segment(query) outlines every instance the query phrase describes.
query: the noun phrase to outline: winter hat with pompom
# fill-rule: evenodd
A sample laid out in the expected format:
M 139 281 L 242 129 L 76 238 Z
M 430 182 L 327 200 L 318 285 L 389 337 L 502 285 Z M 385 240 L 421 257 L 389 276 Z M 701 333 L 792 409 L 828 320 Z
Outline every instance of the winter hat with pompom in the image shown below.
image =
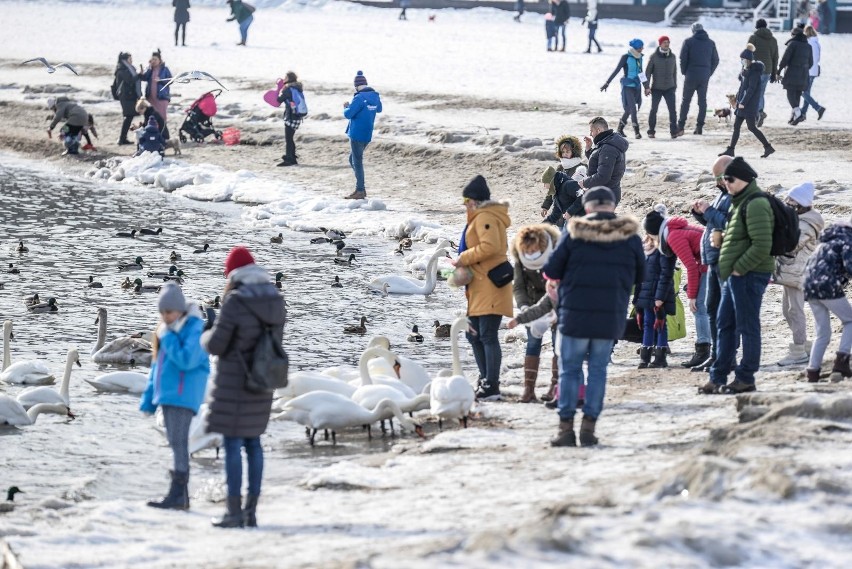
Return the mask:
M 662 204 L 656 204 L 651 211 L 646 216 L 643 223 L 643 227 L 646 233 L 650 235 L 659 235 L 660 229 L 665 219 L 667 212 L 666 206 Z
M 629 46 L 634 49 L 637 50 L 641 49 L 644 47 L 644 43 L 641 39 L 637 38 L 633 38 L 629 43 Z
M 752 43 L 748 43 L 744 51 L 740 54 L 740 58 L 745 59 L 749 61 L 754 61 L 755 56 L 754 55 L 756 48 Z
M 356 88 L 360 86 L 365 86 L 368 84 L 367 79 L 364 75 L 362 71 L 358 70 L 356 75 L 354 79 L 354 85 Z
M 243 246 L 235 246 L 229 253 L 225 261 L 224 269 L 225 271 L 225 276 L 227 276 L 234 270 L 251 264 L 255 264 L 255 259 L 247 248 Z
M 811 207 L 813 202 L 815 188 L 813 182 L 805 182 L 790 189 L 786 197 L 794 201 L 803 207 Z

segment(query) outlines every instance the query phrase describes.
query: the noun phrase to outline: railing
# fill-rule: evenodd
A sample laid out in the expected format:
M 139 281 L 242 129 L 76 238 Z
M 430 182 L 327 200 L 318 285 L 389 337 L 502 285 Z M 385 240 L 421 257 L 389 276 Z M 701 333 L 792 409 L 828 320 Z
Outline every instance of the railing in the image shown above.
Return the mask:
M 776 0 L 762 0 L 758 6 L 754 8 L 753 13 L 753 19 L 756 20 L 761 18 L 764 13 L 768 12 L 771 5 L 775 4 Z
M 690 5 L 690 0 L 671 0 L 664 10 L 664 21 L 669 26 L 673 25 L 674 20 L 684 8 Z M 764 2 L 772 1 L 774 0 L 764 0 Z

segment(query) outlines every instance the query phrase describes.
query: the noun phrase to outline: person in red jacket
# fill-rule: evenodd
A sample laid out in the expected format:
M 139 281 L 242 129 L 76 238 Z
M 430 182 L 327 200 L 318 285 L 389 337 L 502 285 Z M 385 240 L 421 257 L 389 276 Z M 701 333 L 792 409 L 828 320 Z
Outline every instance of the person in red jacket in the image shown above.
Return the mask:
M 676 256 L 687 270 L 687 294 L 690 310 L 693 314 L 696 331 L 695 351 L 690 359 L 681 363 L 681 367 L 692 367 L 705 361 L 710 356 L 710 325 L 705 303 L 706 292 L 704 288 L 702 274 L 707 271 L 707 267 L 701 264 L 700 251 L 703 229 L 696 226 L 691 226 L 684 217 L 666 217 L 665 206 L 658 205 L 645 217 L 644 228 L 647 234 L 659 236 L 659 246 L 661 253 L 670 257 Z

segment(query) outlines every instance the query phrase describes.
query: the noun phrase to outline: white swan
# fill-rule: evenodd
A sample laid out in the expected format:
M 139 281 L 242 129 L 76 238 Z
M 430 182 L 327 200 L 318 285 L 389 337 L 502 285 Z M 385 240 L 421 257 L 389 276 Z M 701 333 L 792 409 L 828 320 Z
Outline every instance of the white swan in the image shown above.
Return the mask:
M 99 308 L 96 324 L 99 324 L 98 331 L 98 340 L 92 351 L 92 359 L 95 363 L 102 364 L 137 365 L 150 366 L 152 357 L 152 347 L 150 342 L 142 338 L 127 336 L 122 337 L 105 344 L 107 327 L 107 308 Z
M 350 398 L 357 388 L 346 382 L 318 372 L 304 371 L 298 371 L 289 375 L 288 380 L 288 386 L 275 390 L 274 397 L 277 399 L 292 399 L 313 391 L 322 391 L 336 393 Z
M 27 410 L 16 400 L 4 394 L 0 394 L 0 425 L 21 426 L 31 425 L 35 423 L 38 416 L 43 413 L 52 413 L 69 416 L 73 419 L 74 416 L 65 404 L 39 404 L 34 406 Z
M 55 378 L 48 368 L 43 362 L 36 360 L 29 360 L 13 363 L 11 362 L 10 347 L 10 342 L 12 335 L 12 322 L 8 320 L 4 322 L 3 333 L 3 369 L 0 375 L 0 382 L 11 384 L 36 385 L 49 385 L 55 383 Z
M 391 416 L 396 417 L 402 427 L 413 430 L 422 436 L 421 426 L 403 416 L 399 406 L 389 399 L 380 401 L 373 410 L 369 411 L 348 398 L 335 393 L 321 392 L 312 392 L 301 396 L 286 403 L 282 412 L 274 418 L 295 421 L 310 430 L 309 436 L 310 444 L 314 445 L 314 438 L 318 429 L 327 429 L 332 431 L 332 440 L 336 445 L 336 432 L 346 428 L 368 425 Z
M 41 403 L 54 404 L 58 404 L 70 406 L 70 400 L 69 389 L 71 372 L 75 363 L 79 366 L 81 366 L 79 359 L 77 348 L 72 348 L 68 350 L 66 362 L 63 378 L 58 392 L 53 388 L 45 386 L 37 386 L 26 388 L 18 394 L 16 399 L 26 410 Z
M 437 282 L 437 266 L 439 258 L 446 255 L 449 241 L 444 240 L 438 246 L 429 261 L 426 268 L 425 281 L 420 281 L 419 279 L 397 275 L 385 275 L 373 279 L 369 285 L 369 288 L 375 291 L 383 291 L 385 283 L 388 285 L 387 290 L 388 294 L 428 295 L 433 292 Z
M 127 371 L 118 371 L 100 375 L 93 379 L 86 379 L 84 380 L 100 392 L 140 394 L 144 392 L 147 387 L 148 379 L 148 375 L 142 373 Z
M 417 394 L 412 389 L 398 379 L 395 373 L 391 375 L 380 375 L 372 378 L 368 365 L 370 359 L 380 356 L 394 361 L 396 357 L 393 353 L 380 347 L 376 346 L 363 351 L 359 361 L 359 369 L 360 379 L 349 383 L 357 387 L 376 384 L 389 386 L 399 391 L 408 398 L 414 398 Z
M 339 366 L 332 366 L 319 371 L 321 373 L 346 382 L 358 379 L 360 376 L 360 370 L 356 367 L 345 365 Z M 390 342 L 388 338 L 384 336 L 374 336 L 367 345 L 367 349 L 373 347 L 381 347 L 387 350 L 390 350 Z M 384 375 L 393 375 L 393 369 L 389 368 L 391 372 Z
M 432 382 L 430 389 L 431 400 L 430 411 L 433 416 L 438 418 L 440 428 L 444 419 L 457 419 L 466 427 L 469 413 L 475 398 L 474 390 L 467 380 L 463 375 L 459 355 L 458 334 L 468 328 L 468 320 L 463 317 L 457 319 L 451 327 L 452 363 L 452 376 L 438 376 Z
M 394 354 L 395 360 L 400 364 L 398 377 L 400 381 L 409 387 L 414 393 L 418 394 L 423 393 L 431 381 L 430 377 L 423 366 L 408 357 Z M 394 371 L 392 363 L 383 358 L 374 358 L 369 361 L 368 368 L 371 375 L 381 375 L 393 377 L 397 374 Z

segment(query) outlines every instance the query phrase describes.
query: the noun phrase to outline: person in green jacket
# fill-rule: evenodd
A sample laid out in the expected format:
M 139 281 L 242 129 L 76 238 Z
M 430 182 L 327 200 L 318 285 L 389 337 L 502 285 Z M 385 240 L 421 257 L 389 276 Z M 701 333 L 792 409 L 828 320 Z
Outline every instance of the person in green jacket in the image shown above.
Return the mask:
M 242 2 L 242 0 L 227 0 L 227 5 L 229 3 L 232 17 L 226 21 L 237 21 L 240 27 L 241 41 L 236 45 L 246 46 L 247 32 L 249 27 L 253 21 L 253 13 L 256 9 L 249 4 Z
M 698 390 L 703 394 L 724 393 L 736 394 L 755 391 L 755 374 L 759 369 L 761 350 L 760 309 L 764 293 L 775 265 L 771 252 L 774 219 L 770 203 L 756 183 L 757 174 L 742 157 L 735 157 L 726 168 L 723 179 L 728 192 L 732 196 L 731 213 L 721 246 L 718 267 L 723 286 L 717 317 L 717 358 L 710 370 L 710 381 Z M 742 357 L 739 364 L 735 366 L 738 335 L 742 343 Z M 727 378 L 732 369 L 736 379 L 727 386 Z

